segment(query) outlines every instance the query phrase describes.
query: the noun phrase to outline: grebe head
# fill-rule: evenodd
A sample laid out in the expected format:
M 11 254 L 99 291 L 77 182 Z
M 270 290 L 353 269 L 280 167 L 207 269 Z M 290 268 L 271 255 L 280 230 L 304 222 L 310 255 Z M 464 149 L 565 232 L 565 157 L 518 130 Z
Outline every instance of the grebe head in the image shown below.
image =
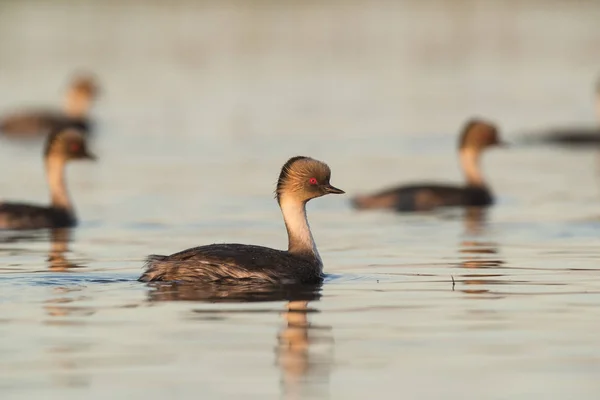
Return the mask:
M 331 172 L 329 167 L 323 162 L 308 157 L 299 156 L 289 159 L 283 166 L 277 183 L 276 196 L 279 203 L 283 197 L 290 198 L 303 202 L 328 194 L 341 194 L 345 193 L 343 190 L 336 188 L 330 184 L 330 180 Z
M 85 117 L 88 113 L 96 97 L 98 96 L 99 90 L 97 83 L 93 76 L 88 74 L 84 75 L 80 74 L 73 77 L 71 81 L 70 86 L 66 94 L 64 106 L 65 111 L 69 116 L 78 118 Z
M 479 119 L 471 119 L 465 124 L 460 137 L 459 146 L 460 150 L 474 150 L 479 152 L 489 147 L 507 145 L 501 139 L 498 131 L 495 125 L 487 121 Z
M 96 160 L 96 157 L 88 151 L 85 135 L 81 130 L 73 127 L 67 127 L 50 133 L 47 140 L 44 154 L 46 158 L 59 158 L 66 161 L 83 159 Z
M 70 91 L 75 95 L 87 98 L 94 98 L 98 96 L 100 91 L 97 81 L 93 75 L 89 74 L 78 74 L 72 78 L 70 85 Z

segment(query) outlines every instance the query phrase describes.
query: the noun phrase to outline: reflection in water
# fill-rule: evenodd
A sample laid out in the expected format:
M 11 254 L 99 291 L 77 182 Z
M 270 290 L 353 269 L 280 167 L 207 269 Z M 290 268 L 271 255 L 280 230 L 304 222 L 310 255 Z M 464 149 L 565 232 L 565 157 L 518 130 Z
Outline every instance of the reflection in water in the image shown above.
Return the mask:
M 328 388 L 330 371 L 332 363 L 333 340 L 330 336 L 330 327 L 316 328 L 309 323 L 307 317 L 308 310 L 306 301 L 293 301 L 288 304 L 287 311 L 283 314 L 287 325 L 282 329 L 278 336 L 278 345 L 276 349 L 277 364 L 280 368 L 282 373 L 281 381 L 283 397 L 288 399 L 318 397 L 325 395 Z M 318 355 L 308 353 L 317 342 L 324 342 L 328 344 L 325 354 Z
M 485 233 L 487 218 L 487 209 L 479 208 L 465 208 L 464 220 L 465 234 L 469 239 L 463 240 L 460 245 L 461 260 L 460 264 L 462 268 L 475 269 L 482 269 L 497 268 L 503 265 L 504 261 L 498 258 L 498 244 L 494 242 L 480 240 Z M 500 278 L 502 274 L 470 273 L 461 275 L 461 282 L 465 285 L 479 286 L 499 283 L 500 281 L 490 278 Z M 464 289 L 463 292 L 473 294 L 489 293 L 489 289 Z
M 286 324 L 279 333 L 275 352 L 277 364 L 281 370 L 282 393 L 284 398 L 305 398 L 307 394 L 323 396 L 328 387 L 330 367 L 332 363 L 332 340 L 330 335 L 331 327 L 315 327 L 308 322 L 308 313 L 318 311 L 308 308 L 308 302 L 319 300 L 321 285 L 297 286 L 281 286 L 246 284 L 225 285 L 209 284 L 192 285 L 186 284 L 153 284 L 148 295 L 150 301 L 199 301 L 215 303 L 230 302 L 258 302 L 287 301 L 287 308 L 283 315 Z M 311 354 L 311 349 L 318 343 L 326 343 L 325 354 Z M 232 312 L 231 310 L 194 310 L 199 313 L 223 313 Z
M 8 231 L 2 232 L 0 239 L 0 243 L 30 243 L 50 240 L 50 248 L 47 254 L 47 264 L 48 270 L 55 272 L 66 272 L 74 268 L 79 268 L 83 267 L 70 261 L 66 255 L 69 251 L 68 244 L 71 240 L 71 234 L 72 232 L 70 228 L 59 228 L 61 229 L 43 230 L 35 230 L 18 232 Z M 83 307 L 73 307 L 66 304 L 82 299 L 79 297 L 73 297 L 71 293 L 81 291 L 81 287 L 66 286 L 68 287 L 54 287 L 52 292 L 56 295 L 44 302 L 44 307 L 48 315 L 57 317 L 72 316 L 84 316 L 94 314 L 93 308 Z M 20 248 L 8 249 L 4 248 L 3 251 L 18 253 L 25 251 Z M 51 321 L 51 324 L 73 324 L 73 321 L 57 321 Z
M 65 253 L 68 252 L 68 244 L 71 238 L 71 229 L 67 228 L 62 228 L 60 229 L 55 229 L 51 230 L 51 248 L 48 257 L 49 269 L 58 272 L 67 270 L 73 268 L 79 268 L 82 267 L 71 262 L 66 258 Z
M 45 241 L 48 238 L 44 235 L 44 231 L 40 231 L 36 230 L 30 231 L 15 232 L 8 230 L 10 231 L 0 231 L 0 243 L 17 243 L 26 241 L 27 242 Z
M 68 228 L 58 228 L 49 230 L 11 231 L 4 231 L 0 232 L 0 243 L 8 244 L 9 243 L 21 243 L 50 242 L 50 248 L 47 261 L 49 269 L 53 271 L 65 271 L 71 268 L 77 268 L 82 266 L 72 263 L 66 258 L 65 253 L 69 252 L 68 244 L 71 240 L 72 229 Z M 1 251 L 15 254 L 26 253 L 30 253 L 32 249 L 26 248 L 11 248 L 3 247 Z
M 84 296 L 77 296 L 78 293 L 84 289 L 80 287 L 55 287 L 53 290 L 53 297 L 45 301 L 45 306 L 44 307 L 48 315 L 54 317 L 80 317 L 89 316 L 95 314 L 95 308 L 89 307 L 76 307 L 71 304 L 77 302 L 87 300 L 88 298 Z M 84 323 L 81 321 L 65 320 L 52 320 L 45 323 L 49 325 L 80 325 Z
M 77 307 L 72 304 L 89 298 L 80 294 L 84 289 L 78 286 L 52 287 L 52 296 L 44 302 L 44 308 L 48 316 L 54 318 L 44 321 L 45 325 L 60 326 L 76 326 L 86 324 L 77 318 L 86 317 L 96 314 L 96 309 L 92 307 Z M 89 374 L 80 371 L 80 363 L 75 356 L 92 347 L 87 343 L 83 344 L 75 341 L 49 347 L 47 351 L 55 369 L 61 373 L 52 374 L 53 383 L 58 386 L 72 388 L 89 386 L 91 382 Z M 69 227 L 50 230 L 50 248 L 47 260 L 49 270 L 56 272 L 67 272 L 72 269 L 82 267 L 71 262 L 67 257 L 72 231 Z
M 68 287 L 57 287 L 53 289 L 56 296 L 46 301 L 45 309 L 48 315 L 57 317 L 72 316 L 89 316 L 95 313 L 94 309 L 89 307 L 73 307 L 71 303 L 85 299 L 81 297 L 73 297 L 73 292 L 79 292 L 83 288 L 70 286 Z M 68 244 L 71 239 L 71 228 L 59 228 L 50 231 L 51 246 L 48 255 L 48 269 L 55 272 L 68 272 L 70 269 L 83 267 L 72 262 L 65 255 L 69 251 Z M 75 323 L 72 321 L 52 321 L 51 324 L 69 325 Z
M 480 207 L 469 207 L 465 208 L 463 217 L 465 232 L 465 234 L 469 236 L 474 235 L 479 235 L 485 230 L 487 221 L 487 215 L 488 209 Z
M 149 301 L 196 301 L 222 303 L 227 302 L 243 303 L 252 302 L 281 301 L 317 301 L 320 297 L 320 290 L 322 285 L 277 285 L 259 284 L 248 282 L 239 282 L 241 283 L 229 284 L 206 283 L 198 284 L 160 283 L 149 284 L 150 290 L 148 294 Z
M 3 246 L 0 250 L 0 255 L 5 256 L 11 256 L 25 254 L 30 254 L 33 252 L 31 248 L 24 248 L 20 246 L 6 246 L 9 244 L 17 244 L 26 243 L 28 244 L 44 242 L 44 243 L 48 241 L 48 232 L 44 230 L 26 230 L 20 231 L 4 230 L 0 230 L 0 242 Z M 9 271 L 13 269 L 9 266 L 5 264 L 0 267 L 0 271 L 6 270 Z

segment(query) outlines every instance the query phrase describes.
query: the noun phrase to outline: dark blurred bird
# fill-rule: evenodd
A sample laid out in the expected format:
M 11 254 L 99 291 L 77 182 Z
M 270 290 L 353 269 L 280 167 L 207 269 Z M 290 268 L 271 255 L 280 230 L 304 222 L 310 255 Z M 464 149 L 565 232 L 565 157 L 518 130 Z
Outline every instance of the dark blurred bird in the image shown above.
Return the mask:
M 574 126 L 551 128 L 529 134 L 524 137 L 524 141 L 528 143 L 534 143 L 554 145 L 577 148 L 588 147 L 595 147 L 600 146 L 600 78 L 595 86 L 595 104 L 598 126 Z
M 74 127 L 70 127 L 54 131 L 48 136 L 44 153 L 47 178 L 51 195 L 51 205 L 43 206 L 9 202 L 0 202 L 0 229 L 30 229 L 70 227 L 76 225 L 77 221 L 74 209 L 66 188 L 65 169 L 67 163 L 74 160 L 89 159 L 93 160 L 96 158 L 87 150 L 86 137 L 82 131 Z
M 414 184 L 392 188 L 373 194 L 356 196 L 351 202 L 356 209 L 388 209 L 405 212 L 431 210 L 438 207 L 459 206 L 490 206 L 493 202 L 493 195 L 485 181 L 480 169 L 480 157 L 485 150 L 491 147 L 502 145 L 497 129 L 493 124 L 480 119 L 472 119 L 466 123 L 459 138 L 459 156 L 462 169 L 466 179 L 466 184 L 462 186 L 439 184 Z
M 65 97 L 63 110 L 57 110 L 41 108 L 26 109 L 12 112 L 0 118 L 0 132 L 6 136 L 27 137 L 42 135 L 67 126 L 74 126 L 85 131 L 92 130 L 92 123 L 89 117 L 89 112 L 99 93 L 99 89 L 96 81 L 91 75 L 78 75 L 73 78 L 67 91 Z

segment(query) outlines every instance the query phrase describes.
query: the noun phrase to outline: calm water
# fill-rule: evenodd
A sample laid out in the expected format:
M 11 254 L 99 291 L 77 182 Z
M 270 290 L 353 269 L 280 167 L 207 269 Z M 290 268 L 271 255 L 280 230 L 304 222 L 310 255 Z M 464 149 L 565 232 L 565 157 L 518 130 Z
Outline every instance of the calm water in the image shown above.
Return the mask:
M 519 145 L 519 132 L 546 126 L 595 123 L 591 88 L 600 66 L 600 3 L 532 0 L 508 7 L 505 2 L 289 2 L 200 2 L 171 4 L 126 2 L 0 1 L 0 111 L 36 100 L 36 104 L 59 103 L 61 86 L 74 68 L 91 68 L 101 77 L 105 93 L 94 112 L 101 125 L 93 145 L 101 161 L 69 166 L 69 183 L 82 223 L 73 232 L 0 233 L 0 391 L 2 399 L 199 398 L 388 398 L 593 399 L 600 393 L 600 337 L 597 330 L 600 313 L 600 153 Z M 272 194 L 278 171 L 287 158 L 301 153 L 325 160 L 333 170 L 332 182 L 350 195 L 416 179 L 460 181 L 455 154 L 455 136 L 460 124 L 473 113 L 496 119 L 515 147 L 490 152 L 484 159 L 485 172 L 500 200 L 487 215 L 450 211 L 420 215 L 352 212 L 346 196 L 329 196 L 309 204 L 311 224 L 329 276 L 322 287 L 274 294 L 254 287 L 251 293 L 219 288 L 150 288 L 135 281 L 147 254 L 173 252 L 199 244 L 227 241 L 286 247 L 285 229 Z M 40 156 L 42 143 L 21 144 L 1 141 L 1 198 L 44 202 L 47 197 Z

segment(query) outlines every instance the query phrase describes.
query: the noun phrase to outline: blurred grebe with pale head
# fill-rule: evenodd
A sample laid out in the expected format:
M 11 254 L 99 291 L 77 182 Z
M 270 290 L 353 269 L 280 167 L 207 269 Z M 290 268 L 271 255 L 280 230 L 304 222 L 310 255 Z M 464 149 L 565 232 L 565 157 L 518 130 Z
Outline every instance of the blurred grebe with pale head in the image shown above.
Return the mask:
M 417 184 L 402 186 L 385 190 L 374 194 L 357 196 L 352 201 L 353 206 L 358 209 L 388 209 L 405 212 L 414 211 L 427 211 L 438 207 L 459 206 L 488 206 L 492 204 L 494 199 L 492 193 L 484 179 L 480 166 L 480 159 L 483 152 L 492 147 L 503 145 L 496 127 L 489 122 L 478 119 L 472 119 L 465 124 L 459 139 L 459 159 L 467 183 L 462 186 L 439 184 Z
M 27 109 L 13 112 L 1 118 L 0 119 L 0 132 L 8 136 L 19 136 L 24 137 L 50 133 L 48 132 L 60 129 L 67 126 L 75 126 L 85 131 L 89 131 L 92 127 L 92 123 L 89 117 L 89 112 L 99 92 L 98 84 L 95 78 L 89 75 L 78 75 L 72 78 L 68 89 L 65 96 L 63 110 L 56 110 L 40 108 L 36 109 Z
M 67 190 L 65 172 L 66 164 L 72 161 L 86 159 L 96 159 L 87 149 L 85 133 L 75 127 L 69 127 L 54 131 L 48 136 L 44 153 L 44 157 L 48 183 L 51 195 L 51 204 L 47 206 L 41 206 L 22 203 L 0 202 L 0 229 L 29 229 L 70 227 L 76 225 L 77 221 L 73 205 Z

